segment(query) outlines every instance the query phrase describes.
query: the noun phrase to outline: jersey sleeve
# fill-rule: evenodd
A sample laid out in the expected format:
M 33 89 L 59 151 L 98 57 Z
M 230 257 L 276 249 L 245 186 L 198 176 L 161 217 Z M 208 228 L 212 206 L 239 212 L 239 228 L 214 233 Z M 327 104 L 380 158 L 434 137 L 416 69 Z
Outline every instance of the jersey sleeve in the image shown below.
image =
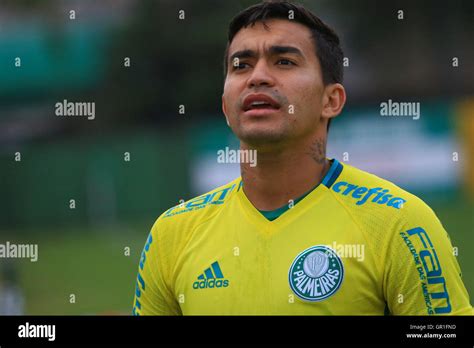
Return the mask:
M 391 235 L 385 262 L 384 283 L 384 294 L 390 314 L 397 315 L 473 315 L 473 311 L 468 294 L 461 277 L 461 273 L 450 238 L 433 211 L 421 200 L 416 199 L 407 203 L 403 217 Z
M 160 237 L 160 229 L 158 221 L 154 225 L 148 237 L 140 258 L 135 289 L 135 295 L 132 313 L 137 316 L 142 315 L 180 315 L 181 313 L 179 305 L 174 297 L 169 285 L 168 279 L 169 271 L 167 264 L 165 246 Z

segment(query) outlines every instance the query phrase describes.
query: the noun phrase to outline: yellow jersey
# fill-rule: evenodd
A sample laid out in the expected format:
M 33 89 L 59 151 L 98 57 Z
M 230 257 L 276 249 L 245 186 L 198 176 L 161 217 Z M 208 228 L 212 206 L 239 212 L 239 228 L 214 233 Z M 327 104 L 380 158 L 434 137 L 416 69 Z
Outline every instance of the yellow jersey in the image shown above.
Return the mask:
M 150 232 L 140 259 L 133 308 L 133 315 L 382 315 L 386 314 L 407 315 L 474 314 L 448 234 L 434 213 L 422 200 L 387 181 L 333 159 L 331 167 L 321 184 L 294 205 L 289 201 L 289 209 L 271 222 L 251 204 L 244 192 L 240 178 L 184 203 L 170 208 L 157 219 Z

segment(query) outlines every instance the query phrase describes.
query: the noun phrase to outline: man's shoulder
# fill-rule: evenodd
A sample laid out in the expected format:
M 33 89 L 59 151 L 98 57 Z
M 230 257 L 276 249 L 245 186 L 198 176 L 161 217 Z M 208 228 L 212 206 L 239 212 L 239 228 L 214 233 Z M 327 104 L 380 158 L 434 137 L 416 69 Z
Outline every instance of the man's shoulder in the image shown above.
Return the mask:
M 218 187 L 210 191 L 195 197 L 187 201 L 183 201 L 168 209 L 159 216 L 154 225 L 166 226 L 170 225 L 174 226 L 193 225 L 199 224 L 204 221 L 211 218 L 220 211 L 240 188 L 241 178 L 239 177 L 226 184 Z
M 401 222 L 400 221 L 413 218 L 420 214 L 425 216 L 434 214 L 430 207 L 420 198 L 391 182 L 378 176 L 350 165 L 344 164 L 344 168 L 341 174 L 330 188 L 335 197 L 345 206 L 347 210 L 353 212 L 353 215 L 362 219 L 380 220 L 381 224 L 390 220 Z

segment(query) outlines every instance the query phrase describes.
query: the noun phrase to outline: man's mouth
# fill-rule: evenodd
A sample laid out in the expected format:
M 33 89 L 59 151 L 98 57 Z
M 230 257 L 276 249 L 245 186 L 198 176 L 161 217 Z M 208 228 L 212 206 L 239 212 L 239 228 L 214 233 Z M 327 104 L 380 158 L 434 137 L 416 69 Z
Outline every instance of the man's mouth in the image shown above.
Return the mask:
M 276 110 L 281 107 L 279 103 L 269 96 L 265 94 L 250 94 L 244 99 L 243 108 L 244 111 L 264 109 L 271 109 Z

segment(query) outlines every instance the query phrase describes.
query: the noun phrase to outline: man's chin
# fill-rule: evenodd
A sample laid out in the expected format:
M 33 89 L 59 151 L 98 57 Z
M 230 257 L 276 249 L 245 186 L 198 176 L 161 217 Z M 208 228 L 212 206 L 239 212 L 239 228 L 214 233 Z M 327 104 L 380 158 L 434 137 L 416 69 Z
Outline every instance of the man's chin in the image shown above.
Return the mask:
M 251 131 L 243 132 L 237 135 L 240 140 L 246 144 L 251 148 L 268 148 L 277 147 L 280 145 L 285 143 L 288 139 L 288 135 L 280 133 L 274 132 L 270 132 L 267 130 L 255 130 Z

